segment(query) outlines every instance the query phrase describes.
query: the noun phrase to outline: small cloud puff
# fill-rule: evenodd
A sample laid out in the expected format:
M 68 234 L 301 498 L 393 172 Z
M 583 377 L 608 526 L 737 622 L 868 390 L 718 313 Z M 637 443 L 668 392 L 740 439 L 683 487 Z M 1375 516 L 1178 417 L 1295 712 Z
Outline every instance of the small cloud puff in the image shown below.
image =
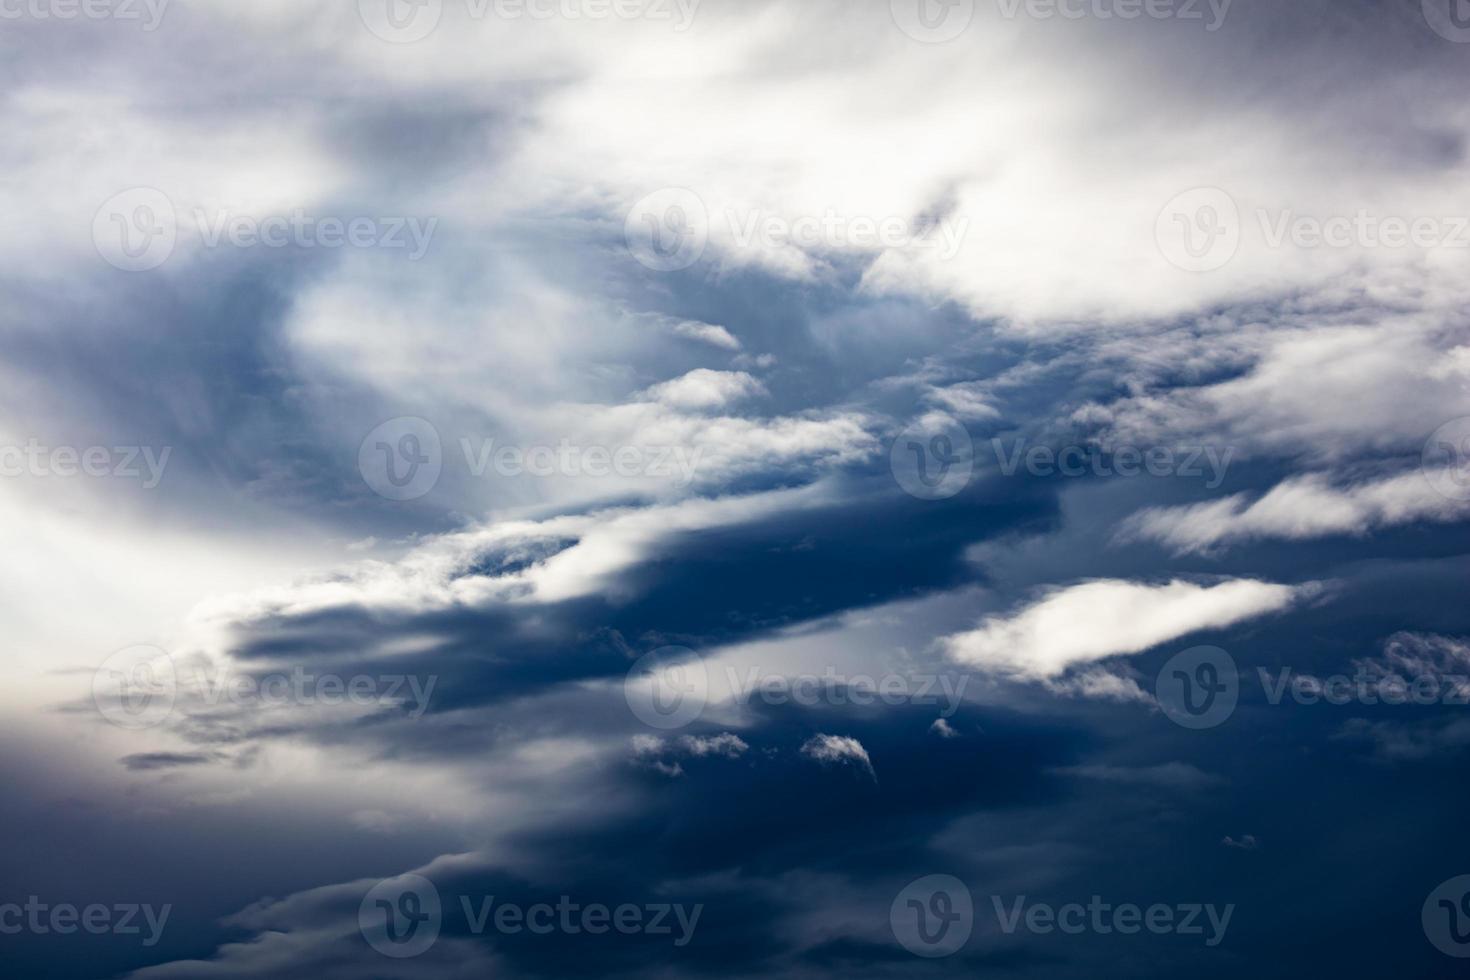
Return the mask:
M 724 327 L 699 321 L 687 320 L 675 324 L 672 329 L 676 335 L 701 342 L 730 351 L 741 351 L 742 343 Z
M 951 739 L 959 737 L 959 732 L 951 726 L 947 720 L 941 717 L 935 720 L 929 728 L 929 732 L 938 736 L 944 739 Z
M 867 751 L 857 739 L 847 736 L 818 734 L 803 744 L 800 751 L 802 755 L 824 765 L 835 764 L 849 764 L 857 766 L 865 771 L 876 780 L 876 775 Z
M 767 393 L 764 386 L 747 372 L 717 371 L 701 367 L 675 379 L 651 386 L 642 394 L 645 398 L 674 408 L 687 410 L 720 409 L 740 400 Z
M 684 735 L 668 740 L 655 736 L 641 735 L 634 736 L 632 740 L 634 754 L 641 759 L 648 759 L 651 767 L 672 778 L 681 776 L 685 770 L 678 761 L 668 761 L 664 758 L 651 758 L 657 756 L 683 755 L 690 758 L 719 757 L 729 759 L 739 759 L 750 747 L 743 739 L 732 733 L 726 732 L 717 735 L 709 736 Z
M 1221 842 L 1223 846 L 1248 851 L 1253 851 L 1258 849 L 1259 845 L 1257 838 L 1253 835 L 1247 834 L 1237 840 L 1230 836 L 1224 837 Z

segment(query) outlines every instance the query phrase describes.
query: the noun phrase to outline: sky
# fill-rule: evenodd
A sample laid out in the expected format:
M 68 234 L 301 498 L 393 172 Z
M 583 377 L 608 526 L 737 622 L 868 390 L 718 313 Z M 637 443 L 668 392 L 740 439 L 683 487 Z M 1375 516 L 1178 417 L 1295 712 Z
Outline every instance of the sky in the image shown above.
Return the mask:
M 1445 0 L 0 0 L 0 671 L 0 961 L 22 978 L 734 978 L 1451 976 L 1470 958 L 1470 602 L 1470 9 Z

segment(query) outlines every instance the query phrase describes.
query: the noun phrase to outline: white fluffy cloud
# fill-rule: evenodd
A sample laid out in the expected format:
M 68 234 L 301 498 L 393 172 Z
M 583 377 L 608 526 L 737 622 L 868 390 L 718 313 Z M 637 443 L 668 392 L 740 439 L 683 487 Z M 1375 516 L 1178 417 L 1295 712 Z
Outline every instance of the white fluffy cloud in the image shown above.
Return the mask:
M 738 351 L 742 349 L 741 342 L 722 326 L 696 321 L 685 320 L 675 323 L 671 329 L 676 335 L 700 341 L 725 350 Z
M 1240 541 L 1264 538 L 1303 540 L 1338 534 L 1361 535 L 1379 528 L 1423 520 L 1451 522 L 1470 512 L 1470 501 L 1448 499 L 1433 488 L 1423 473 L 1415 471 L 1379 480 L 1337 487 L 1324 474 L 1311 474 L 1286 480 L 1255 500 L 1244 494 L 1192 505 L 1146 509 L 1130 517 L 1119 532 L 1124 539 L 1141 539 L 1159 542 L 1177 553 L 1201 552 Z
M 528 604 L 552 603 L 617 588 L 616 575 L 648 556 L 657 543 L 684 532 L 730 526 L 829 502 L 826 489 L 820 485 L 719 499 L 691 499 L 668 505 L 600 510 L 593 513 L 558 516 L 542 521 L 503 521 L 471 530 L 430 538 L 395 561 L 367 560 L 292 584 L 213 598 L 196 607 L 192 619 L 198 624 L 229 623 L 276 615 L 302 615 L 343 605 L 377 610 L 418 611 L 509 602 Z M 525 550 L 539 544 L 552 545 L 554 553 L 540 561 L 506 573 L 467 574 L 484 555 L 511 549 Z
M 1320 293 L 1281 307 L 1242 310 L 1198 321 L 1181 330 L 1104 339 L 1094 356 L 1117 367 L 1129 395 L 1105 405 L 1087 404 L 1078 415 L 1103 427 L 1113 443 L 1146 446 L 1186 439 L 1231 449 L 1236 459 L 1279 457 L 1321 470 L 1367 456 L 1419 454 L 1427 438 L 1441 423 L 1470 414 L 1470 370 L 1467 366 L 1467 328 L 1444 296 L 1435 296 L 1431 276 L 1405 276 L 1395 284 L 1425 308 L 1411 314 L 1396 312 L 1391 297 L 1352 299 Z
M 947 653 L 959 662 L 1019 677 L 1040 680 L 1058 677 L 1071 667 L 1116 655 L 1136 653 L 1201 630 L 1219 628 L 1286 608 L 1301 594 L 1302 589 L 1243 578 L 1208 586 L 1178 580 L 1159 586 L 1119 580 L 1099 580 L 1050 591 L 1039 600 L 1010 615 L 989 617 L 976 629 L 943 639 Z
M 746 372 L 719 371 L 701 368 L 689 372 L 680 377 L 652 386 L 644 393 L 644 397 L 678 409 L 701 410 L 723 408 L 736 402 L 764 393 L 762 384 Z
M 803 744 L 800 751 L 803 756 L 824 765 L 840 764 L 853 765 L 863 770 L 876 779 L 871 760 L 864 746 L 855 737 L 826 734 L 817 734 Z
M 1435 151 L 1463 139 L 1467 126 L 1452 84 L 1456 53 L 1418 24 L 1417 58 L 1350 59 L 1312 44 L 1283 47 L 1258 33 L 1262 5 L 1239 0 L 1230 12 L 1232 39 L 1142 17 L 1118 32 L 1105 19 L 1026 24 L 982 9 L 966 34 L 944 46 L 918 44 L 897 29 L 887 7 L 752 3 L 695 5 L 692 18 L 516 21 L 446 4 L 440 29 L 416 44 L 387 45 L 364 28 L 355 6 L 203 3 L 177 8 L 149 42 L 172 71 L 139 79 L 131 48 L 89 50 L 89 74 L 15 92 L 6 120 L 34 137 L 13 154 L 3 195 L 21 235 L 3 254 L 36 270 L 55 257 L 59 240 L 71 256 L 93 258 L 88 232 L 95 206 L 124 187 L 163 184 L 185 215 L 196 207 L 259 216 L 361 193 L 359 165 L 334 149 L 310 108 L 272 115 L 247 101 L 239 113 L 209 117 L 176 112 L 171 87 L 185 78 L 203 103 L 224 93 L 210 73 L 188 67 L 229 59 L 270 97 L 292 85 L 332 101 L 364 89 L 384 99 L 456 92 L 476 111 L 497 109 L 510 92 L 537 101 L 485 143 L 495 149 L 431 179 L 401 180 L 377 188 L 381 199 L 398 212 L 444 216 L 461 228 L 494 229 L 523 218 L 601 222 L 616 235 L 632 204 L 661 187 L 688 187 L 707 213 L 710 264 L 726 268 L 754 266 L 794 279 L 835 279 L 843 259 L 863 261 L 865 290 L 956 301 L 978 316 L 1028 322 L 1164 317 L 1246 297 L 1285 295 L 1370 272 L 1428 271 L 1441 291 L 1464 292 L 1452 248 L 1272 244 L 1283 216 L 1323 222 L 1338 216 L 1438 220 L 1465 177 L 1458 156 Z M 1171 198 L 1213 185 L 1231 193 L 1242 241 L 1233 261 L 1210 273 L 1173 267 L 1156 239 L 1156 220 Z M 941 247 L 864 245 L 852 227 L 898 221 L 922 241 L 937 227 L 955 235 Z M 746 235 L 747 222 L 824 222 L 831 214 L 840 230 L 815 243 Z M 1238 65 L 1249 54 L 1275 85 L 1240 86 Z M 1387 109 L 1380 91 L 1412 91 L 1411 114 Z M 105 156 L 77 150 L 77 131 L 110 148 Z M 190 234 L 180 248 L 193 255 L 201 244 Z M 1295 71 L 1270 75 L 1288 56 Z

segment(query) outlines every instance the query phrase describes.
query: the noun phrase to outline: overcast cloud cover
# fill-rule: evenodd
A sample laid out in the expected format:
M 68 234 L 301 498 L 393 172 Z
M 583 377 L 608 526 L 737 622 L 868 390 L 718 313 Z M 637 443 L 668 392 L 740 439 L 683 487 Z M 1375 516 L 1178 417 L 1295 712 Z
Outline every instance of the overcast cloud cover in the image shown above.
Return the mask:
M 1 972 L 22 978 L 1089 977 L 1453 976 L 1470 950 L 1470 219 L 1470 13 L 1447 0 L 0 0 L 0 547 Z

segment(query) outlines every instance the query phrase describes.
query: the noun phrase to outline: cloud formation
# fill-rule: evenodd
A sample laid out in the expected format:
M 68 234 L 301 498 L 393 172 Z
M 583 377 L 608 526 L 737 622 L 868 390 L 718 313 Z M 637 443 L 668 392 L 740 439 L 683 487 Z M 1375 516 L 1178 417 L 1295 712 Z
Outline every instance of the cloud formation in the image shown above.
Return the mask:
M 1155 585 L 1118 580 L 1100 580 L 1054 589 L 1012 613 L 985 618 L 977 628 L 946 637 L 942 642 L 946 653 L 958 662 L 1017 677 L 1041 680 L 1059 677 L 1072 667 L 1123 654 L 1133 654 L 1201 631 L 1225 627 L 1287 608 L 1303 594 L 1302 588 L 1241 578 L 1207 586 L 1180 580 Z
M 1269 538 L 1304 540 L 1340 534 L 1360 536 L 1381 528 L 1417 522 L 1450 522 L 1470 512 L 1470 499 L 1458 500 L 1444 496 L 1423 472 L 1413 472 L 1345 486 L 1334 486 L 1325 474 L 1307 474 L 1285 480 L 1254 501 L 1240 494 L 1200 504 L 1148 509 L 1129 517 L 1119 532 L 1124 539 L 1137 538 L 1158 542 L 1180 554 L 1205 551 L 1239 542 Z

